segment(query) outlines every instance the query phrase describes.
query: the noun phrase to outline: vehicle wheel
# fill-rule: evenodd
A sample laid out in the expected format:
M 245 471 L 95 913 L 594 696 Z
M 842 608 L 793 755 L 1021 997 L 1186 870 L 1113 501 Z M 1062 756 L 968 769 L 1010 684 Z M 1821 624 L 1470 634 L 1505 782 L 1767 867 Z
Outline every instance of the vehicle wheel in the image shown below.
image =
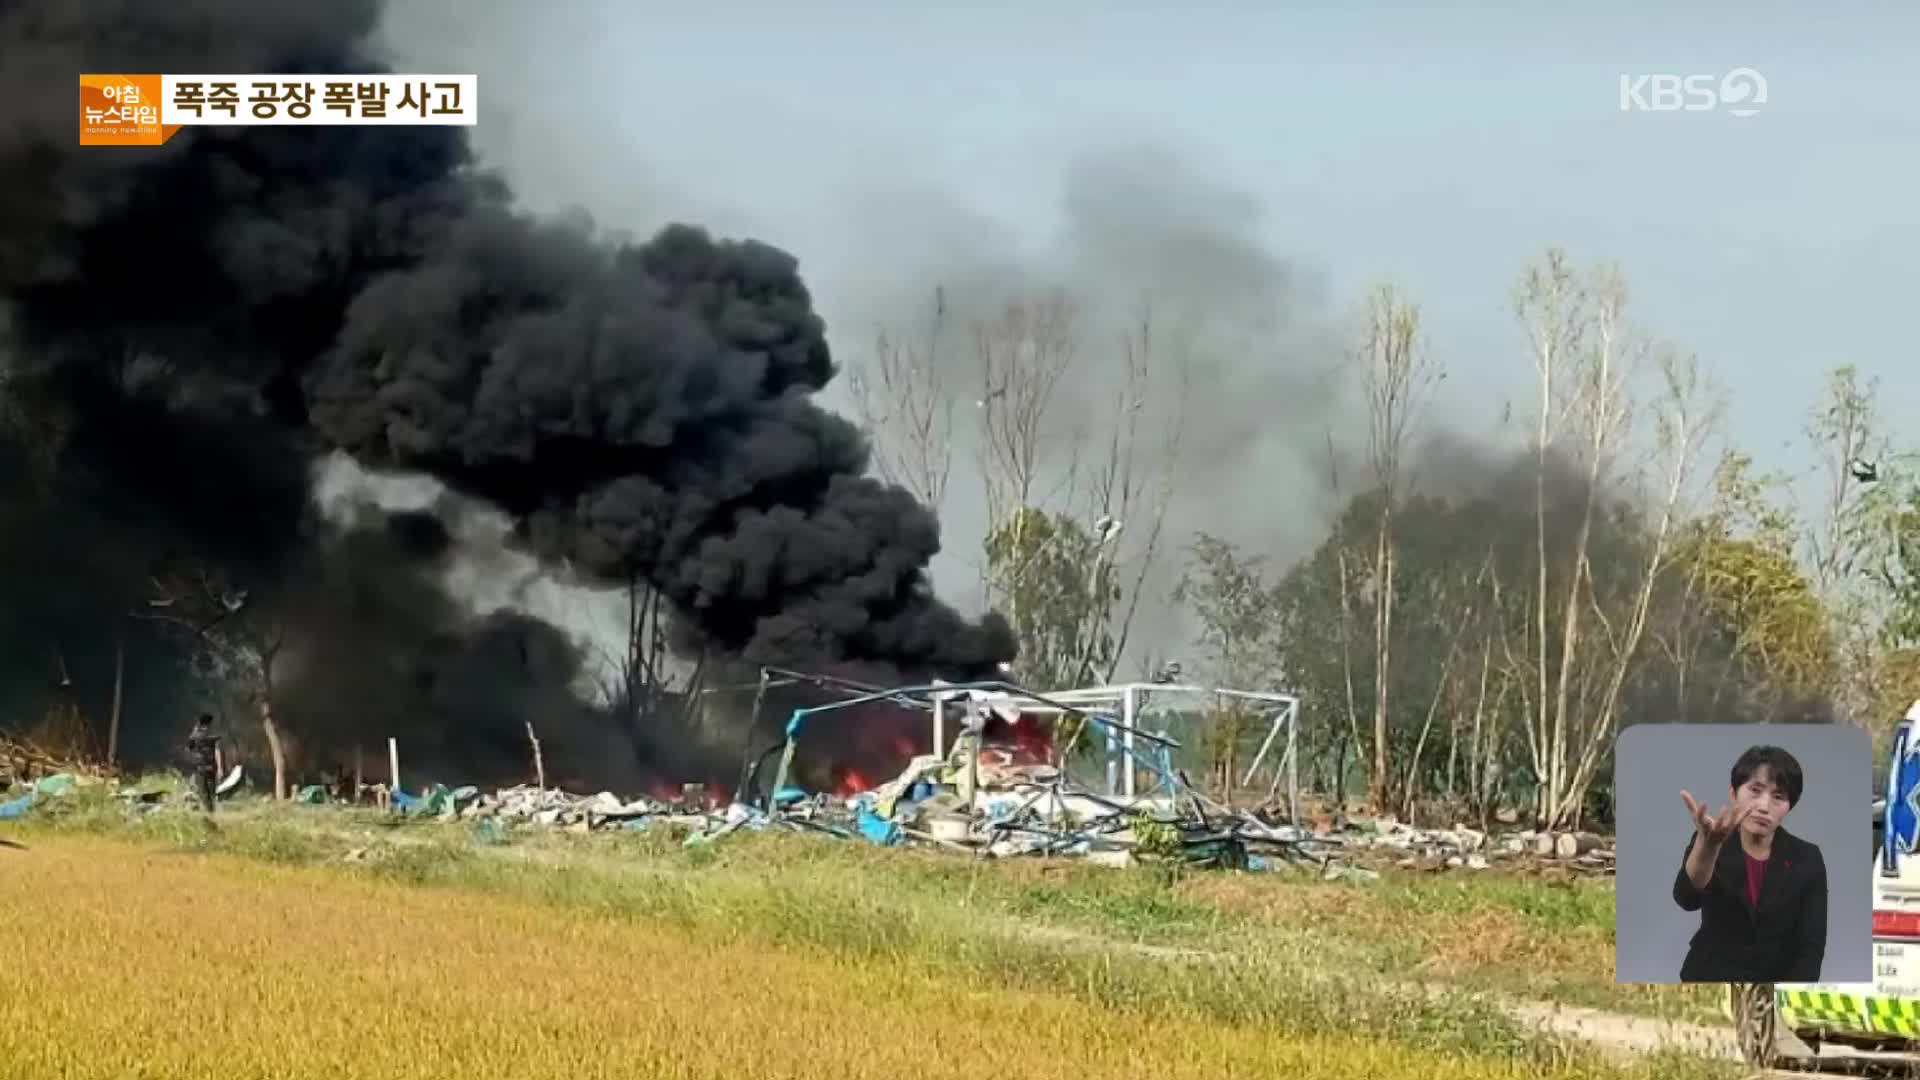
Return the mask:
M 1772 1067 L 1780 1060 L 1776 1047 L 1777 1019 L 1775 988 L 1772 984 L 1733 984 L 1729 989 L 1732 996 L 1737 1039 L 1744 1062 L 1752 1069 L 1767 1069 Z

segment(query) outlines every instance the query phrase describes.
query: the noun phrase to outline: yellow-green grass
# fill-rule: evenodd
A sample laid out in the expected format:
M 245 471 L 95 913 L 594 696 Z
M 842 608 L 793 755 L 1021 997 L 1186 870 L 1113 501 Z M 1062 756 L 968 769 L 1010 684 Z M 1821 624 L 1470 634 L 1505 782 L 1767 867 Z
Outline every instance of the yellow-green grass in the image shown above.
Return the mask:
M 1173 1001 L 1146 1011 L 1106 1008 L 1084 996 L 1018 988 L 918 965 L 912 953 L 885 956 L 694 930 L 665 921 L 612 917 L 590 905 L 557 905 L 470 890 L 413 888 L 386 875 L 158 850 L 100 838 L 35 834 L 0 858 L 0 964 L 15 975 L 14 990 L 0 997 L 0 1076 L 75 1078 L 328 1076 L 338 1080 L 444 1070 L 513 1077 L 873 1077 L 982 1071 L 1005 1078 L 1140 1073 L 1172 1077 L 1422 1078 L 1704 1076 L 1711 1072 L 1676 1058 L 1625 1074 L 1595 1063 L 1420 1047 L 1361 1028 L 1310 1032 L 1228 1018 Z
M 379 869 L 441 883 L 528 891 L 554 899 L 709 922 L 731 918 L 789 935 L 866 945 L 874 920 L 910 933 L 929 910 L 962 910 L 1002 932 L 1026 928 L 1162 947 L 1171 945 L 1344 973 L 1363 980 L 1406 979 L 1683 1020 L 1720 1023 L 1719 1004 L 1709 988 L 1617 986 L 1612 980 L 1614 895 L 1610 882 L 1568 883 L 1517 878 L 1497 871 L 1415 875 L 1389 871 L 1379 883 L 1323 882 L 1311 875 L 1123 872 L 1059 861 L 974 862 L 945 853 L 905 853 L 805 836 L 736 834 L 707 849 L 684 851 L 667 831 L 579 836 L 523 827 L 506 848 L 476 847 L 467 828 L 416 822 L 395 830 L 382 814 L 243 801 L 223 816 L 222 848 L 275 859 L 301 861 L 336 859 L 353 845 L 404 844 L 404 856 Z M 60 801 L 30 827 L 126 833 L 129 820 L 114 803 L 82 796 Z M 132 824 L 132 835 L 172 841 L 188 815 L 161 813 Z M 627 886 L 636 877 L 653 883 L 639 902 Z M 539 874 L 519 873 L 529 859 L 540 863 Z M 778 911 L 804 913 L 783 923 Z
M 1720 1023 L 1723 987 L 1622 985 L 1615 981 L 1615 893 L 1611 879 L 1577 881 L 1521 878 L 1495 871 L 1440 874 L 1387 873 L 1378 883 L 1352 884 L 1260 875 L 1193 875 L 1174 887 L 1175 897 L 1223 914 L 1230 926 L 1258 923 L 1276 934 L 1350 940 L 1360 944 L 1374 970 L 1428 980 L 1672 1020 Z

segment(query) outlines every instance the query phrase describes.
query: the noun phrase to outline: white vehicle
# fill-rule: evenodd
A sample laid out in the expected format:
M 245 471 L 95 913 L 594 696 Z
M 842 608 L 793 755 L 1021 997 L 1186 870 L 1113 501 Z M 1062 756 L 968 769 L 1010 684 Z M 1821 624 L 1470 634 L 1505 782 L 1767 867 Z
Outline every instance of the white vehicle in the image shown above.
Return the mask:
M 1920 701 L 1916 701 L 1896 730 L 1890 754 L 1884 797 L 1873 802 L 1872 923 L 1874 957 L 1873 982 L 1866 984 L 1748 984 L 1731 986 L 1727 1009 L 1738 1030 L 1742 1053 L 1750 1067 L 1813 1066 L 1829 1061 L 1880 1061 L 1920 1067 Z

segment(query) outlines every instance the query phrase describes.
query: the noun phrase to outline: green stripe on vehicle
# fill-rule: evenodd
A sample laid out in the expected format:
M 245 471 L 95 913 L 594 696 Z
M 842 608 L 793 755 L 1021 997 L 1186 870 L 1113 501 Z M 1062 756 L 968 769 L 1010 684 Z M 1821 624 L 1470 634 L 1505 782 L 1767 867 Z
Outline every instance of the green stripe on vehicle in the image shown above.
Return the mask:
M 1872 1000 L 1848 994 L 1819 991 L 1776 990 L 1776 1005 L 1782 1015 L 1782 1020 L 1790 1027 L 1841 1025 L 1864 1026 L 1869 1022 L 1868 1003 Z
M 1868 998 L 1867 1003 L 1867 1017 L 1869 1029 L 1875 1032 L 1907 1036 L 1920 1035 L 1920 1002 L 1902 999 L 1882 998 Z

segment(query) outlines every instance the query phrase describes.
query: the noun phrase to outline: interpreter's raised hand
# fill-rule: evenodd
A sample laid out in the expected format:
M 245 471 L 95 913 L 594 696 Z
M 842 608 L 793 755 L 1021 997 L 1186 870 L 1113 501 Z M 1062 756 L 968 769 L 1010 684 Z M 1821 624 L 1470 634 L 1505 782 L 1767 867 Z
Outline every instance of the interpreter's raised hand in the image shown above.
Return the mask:
M 1707 805 L 1697 800 L 1689 792 L 1682 790 L 1681 796 L 1698 835 L 1706 842 L 1717 847 L 1734 833 L 1752 811 L 1752 806 L 1741 807 L 1737 804 L 1731 803 L 1716 814 L 1711 812 Z

